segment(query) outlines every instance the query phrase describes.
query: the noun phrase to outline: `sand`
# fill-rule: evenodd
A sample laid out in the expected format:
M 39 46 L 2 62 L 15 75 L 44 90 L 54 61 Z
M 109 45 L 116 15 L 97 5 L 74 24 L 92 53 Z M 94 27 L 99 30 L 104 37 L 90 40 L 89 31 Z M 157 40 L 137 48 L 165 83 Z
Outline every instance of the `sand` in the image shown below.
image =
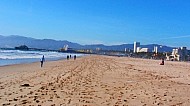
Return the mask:
M 190 106 L 190 63 L 180 62 L 174 62 L 166 61 L 164 66 L 158 64 L 162 61 L 158 60 L 139 59 L 124 57 L 120 57 L 102 56 L 92 55 L 90 56 L 82 57 L 75 60 L 61 60 L 57 61 L 45 62 L 44 67 L 40 69 L 40 63 L 23 64 L 17 65 L 6 66 L 0 67 L 0 105 L 7 106 L 7 105 L 16 106 L 20 106 L 24 105 L 29 106 L 76 106 L 152 106 L 156 105 L 167 106 Z

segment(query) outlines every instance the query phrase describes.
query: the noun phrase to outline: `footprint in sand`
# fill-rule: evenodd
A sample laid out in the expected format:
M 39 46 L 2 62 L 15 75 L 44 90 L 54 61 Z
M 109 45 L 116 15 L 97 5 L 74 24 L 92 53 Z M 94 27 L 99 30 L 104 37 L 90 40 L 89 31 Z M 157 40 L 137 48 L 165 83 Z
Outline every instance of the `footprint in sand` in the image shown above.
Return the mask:
M 19 99 L 15 98 L 12 100 L 16 101 Z
M 22 104 L 27 104 L 28 103 L 27 100 L 22 100 L 22 102 L 21 100 Z
M 9 103 L 4 103 L 6 104 L 2 104 L 2 106 L 12 105 Z

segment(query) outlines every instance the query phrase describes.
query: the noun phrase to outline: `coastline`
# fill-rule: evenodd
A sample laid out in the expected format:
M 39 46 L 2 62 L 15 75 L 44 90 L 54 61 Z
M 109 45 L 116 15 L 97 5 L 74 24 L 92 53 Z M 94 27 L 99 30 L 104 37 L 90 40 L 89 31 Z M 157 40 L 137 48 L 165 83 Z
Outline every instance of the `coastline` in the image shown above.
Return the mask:
M 32 61 L 28 59 L 25 59 L 25 60 L 24 59 L 20 59 L 20 61 L 18 60 L 19 62 L 15 62 L 15 63 L 7 63 L 8 64 L 2 65 L 1 63 L 0 67 L 4 67 L 4 66 L 21 65 L 23 64 L 24 65 L 24 64 L 40 63 L 40 59 L 34 59 Z M 63 60 L 67 58 L 50 59 L 46 60 L 46 62 L 49 62 L 49 61 L 59 61 L 59 60 Z M 15 60 L 8 60 L 8 61 L 15 61 Z M 3 61 L 1 60 L 1 61 Z M 6 60 L 5 61 L 6 61 Z M 24 61 L 23 61 L 24 60 Z M 26 62 L 25 62 L 26 61 Z
M 76 60 L 65 60 L 49 61 L 45 62 L 44 67 L 41 68 L 39 62 L 32 63 L 26 64 L 21 64 L 5 66 L 0 67 L 0 101 L 1 105 L 15 105 L 13 104 L 22 105 L 88 105 L 92 106 L 99 105 L 190 105 L 190 95 L 189 91 L 190 83 L 190 69 L 189 71 L 190 64 L 183 62 L 176 62 L 166 61 L 164 66 L 159 65 L 160 60 L 141 59 L 137 58 L 107 56 L 91 55 L 81 57 Z M 29 86 L 22 86 L 25 84 L 29 84 Z
M 0 57 L 0 66 L 3 66 L 15 64 L 21 64 L 30 63 L 39 62 L 43 55 L 45 56 L 45 61 L 53 61 L 65 59 L 68 58 L 65 56 L 69 55 L 73 55 L 72 56 L 76 55 L 77 57 L 86 56 L 86 54 L 79 54 L 67 53 L 53 52 L 33 51 L 28 51 L 12 50 L 5 50 L 0 52 L 1 56 Z

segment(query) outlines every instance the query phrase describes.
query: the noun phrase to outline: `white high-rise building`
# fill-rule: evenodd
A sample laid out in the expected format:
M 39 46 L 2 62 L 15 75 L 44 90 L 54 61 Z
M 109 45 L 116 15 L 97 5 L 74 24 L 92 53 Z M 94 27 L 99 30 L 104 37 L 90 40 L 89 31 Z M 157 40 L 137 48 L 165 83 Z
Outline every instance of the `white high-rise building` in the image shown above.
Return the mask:
M 154 46 L 154 51 L 152 52 L 158 53 L 158 47 L 156 46 Z
M 140 42 L 134 42 L 134 53 L 138 52 L 137 51 L 137 47 L 140 47 Z

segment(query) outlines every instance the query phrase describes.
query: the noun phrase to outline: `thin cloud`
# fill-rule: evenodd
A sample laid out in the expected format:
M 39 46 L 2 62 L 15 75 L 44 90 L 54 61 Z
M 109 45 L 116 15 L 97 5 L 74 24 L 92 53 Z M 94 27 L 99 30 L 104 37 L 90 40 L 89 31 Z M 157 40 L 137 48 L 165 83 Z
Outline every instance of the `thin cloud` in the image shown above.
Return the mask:
M 164 38 L 159 38 L 162 39 L 173 39 L 186 38 L 190 38 L 190 35 L 185 35 L 183 36 L 177 36 Z

